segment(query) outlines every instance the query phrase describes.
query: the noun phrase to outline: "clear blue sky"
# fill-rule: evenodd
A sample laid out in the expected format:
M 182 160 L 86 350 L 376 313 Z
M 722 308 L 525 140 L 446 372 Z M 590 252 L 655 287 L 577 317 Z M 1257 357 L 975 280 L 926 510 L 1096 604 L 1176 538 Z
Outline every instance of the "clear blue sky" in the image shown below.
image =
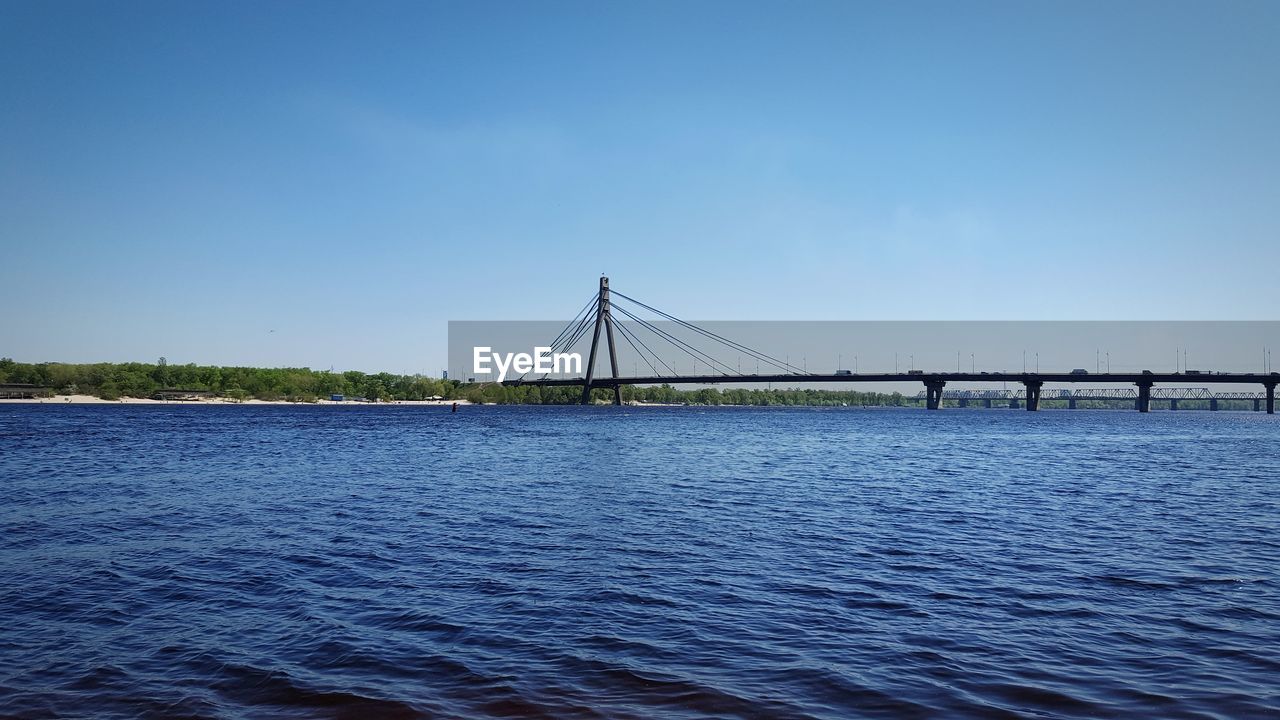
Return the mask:
M 568 319 L 607 272 L 622 291 L 689 318 L 706 319 L 1274 319 L 1280 248 L 1280 2 L 624 3 L 13 2 L 0 0 L 0 354 L 27 361 L 155 360 L 436 372 L 444 364 L 447 319 Z

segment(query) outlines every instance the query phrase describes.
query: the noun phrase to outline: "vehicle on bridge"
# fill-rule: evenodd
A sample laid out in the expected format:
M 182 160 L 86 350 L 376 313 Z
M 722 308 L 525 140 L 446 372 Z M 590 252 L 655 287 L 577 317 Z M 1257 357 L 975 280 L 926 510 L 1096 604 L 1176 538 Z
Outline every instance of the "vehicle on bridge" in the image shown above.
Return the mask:
M 1070 375 L 1088 375 L 1088 370 L 1081 368 L 1077 368 L 1070 371 Z

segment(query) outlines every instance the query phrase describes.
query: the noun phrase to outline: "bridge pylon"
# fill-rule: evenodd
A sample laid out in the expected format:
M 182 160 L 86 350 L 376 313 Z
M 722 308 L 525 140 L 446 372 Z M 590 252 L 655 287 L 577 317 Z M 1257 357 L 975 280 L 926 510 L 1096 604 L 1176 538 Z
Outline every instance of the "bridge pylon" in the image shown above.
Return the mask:
M 591 392 L 595 369 L 595 364 L 602 327 L 605 331 L 609 353 L 612 378 L 617 379 L 619 375 L 613 325 L 610 308 L 608 277 L 602 276 L 600 280 L 599 291 L 593 335 L 584 383 L 581 404 L 586 405 L 591 404 Z M 615 405 L 622 405 L 620 384 L 614 383 L 613 388 Z

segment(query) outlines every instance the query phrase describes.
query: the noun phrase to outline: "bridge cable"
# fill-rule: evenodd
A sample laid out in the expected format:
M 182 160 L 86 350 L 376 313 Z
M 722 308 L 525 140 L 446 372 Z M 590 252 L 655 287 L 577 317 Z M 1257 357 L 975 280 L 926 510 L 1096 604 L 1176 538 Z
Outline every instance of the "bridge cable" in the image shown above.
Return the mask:
M 690 344 L 658 328 L 644 319 L 638 317 L 620 306 L 613 306 L 625 315 L 661 337 L 681 351 L 693 357 L 695 361 L 701 360 L 709 365 L 714 370 L 717 365 L 729 372 L 721 370 L 719 374 L 727 377 L 735 374 L 733 368 L 702 351 Z
M 749 347 L 735 341 L 730 340 L 694 324 L 677 318 L 631 298 L 624 296 L 624 298 L 636 304 L 651 310 L 679 324 L 732 349 L 740 352 L 744 352 L 750 357 L 794 374 L 802 374 L 809 375 L 814 374 Z
M 615 295 L 701 334 L 739 351 L 747 353 L 756 359 L 764 361 L 782 369 L 790 370 L 799 374 L 812 374 L 788 363 L 704 329 L 698 326 L 657 309 L 617 291 L 611 291 L 611 295 Z
M 701 359 L 714 369 L 717 365 L 725 370 L 721 374 L 735 375 L 739 374 L 728 364 L 719 360 L 705 351 L 671 333 L 664 331 L 651 322 L 645 320 L 630 312 L 624 307 L 614 304 L 613 306 L 643 327 L 648 329 L 683 351 L 687 354 L 697 353 L 695 360 Z
M 734 368 L 730 363 L 721 360 L 709 352 L 678 336 L 659 327 L 657 323 L 637 318 L 638 322 L 670 343 L 682 345 L 687 354 L 691 351 L 697 355 L 708 364 L 708 368 L 726 376 L 741 376 L 740 371 Z M 626 312 L 626 308 L 619 308 L 621 312 Z
M 589 315 L 589 311 L 592 305 L 598 303 L 599 299 L 599 291 L 597 291 L 582 309 L 577 313 L 573 317 L 562 331 L 551 343 L 551 347 L 554 348 L 566 337 L 573 334 L 569 328 L 575 328 L 581 324 L 580 317 L 583 321 Z
M 663 366 L 675 377 L 679 374 L 642 340 L 635 331 L 626 328 L 626 323 L 620 321 L 617 325 L 618 329 L 629 335 L 632 339 L 638 343 L 652 356 L 655 361 Z M 657 371 L 655 366 L 655 376 L 662 376 L 661 372 Z
M 559 351 L 562 342 L 580 334 L 581 329 L 590 317 L 590 308 L 599 301 L 600 294 L 598 290 L 560 332 L 552 342 L 550 346 L 550 352 L 554 353 Z M 522 380 L 532 371 L 529 371 L 520 375 L 516 380 Z M 577 340 L 571 340 L 569 346 Z
M 589 328 L 593 326 L 591 314 L 584 316 L 572 333 L 561 342 L 552 346 L 550 351 L 553 355 L 558 352 L 566 351 L 578 343 L 585 334 Z M 551 374 L 546 372 L 540 379 L 546 379 Z M 526 374 L 521 375 L 519 379 L 523 380 Z
M 701 361 L 708 365 L 710 370 L 724 376 L 731 376 L 736 374 L 731 366 L 679 337 L 660 328 L 656 325 L 631 313 L 624 308 L 618 307 L 619 311 L 623 313 L 645 328 L 656 334 L 661 338 L 692 357 L 696 361 Z
M 630 332 L 624 328 L 622 323 L 616 323 L 615 325 L 623 338 L 647 364 L 653 372 L 655 377 L 662 375 L 647 357 L 636 345 L 630 336 Z
M 641 302 L 617 291 L 613 294 L 619 295 L 626 300 L 651 311 L 667 319 L 740 352 L 744 352 L 754 359 L 761 360 L 776 367 L 797 371 L 804 374 L 812 374 L 797 367 L 737 342 L 724 337 Z
M 578 343 L 590 326 L 590 318 L 583 318 L 573 330 L 570 334 L 557 343 L 550 346 L 552 352 L 567 350 Z
M 590 332 L 594 329 L 595 323 L 594 318 L 588 314 L 582 321 L 572 337 L 565 341 L 562 345 L 562 350 L 567 350 L 575 346 Z
M 576 345 L 585 335 L 588 329 L 593 325 L 589 316 L 583 318 L 572 334 L 563 341 L 558 348 L 552 348 L 556 350 L 567 350 Z
M 652 355 L 655 362 L 667 369 L 667 371 L 673 375 L 680 375 L 660 356 L 640 338 L 639 334 L 626 327 L 626 323 L 621 320 L 617 324 L 618 332 L 624 333 L 637 343 Z M 649 365 L 653 370 L 654 377 L 662 377 L 662 373 L 651 363 Z
M 647 321 L 631 313 L 624 308 L 616 305 L 612 307 L 632 320 L 637 326 L 647 329 L 677 349 L 694 358 L 695 361 L 700 360 L 706 363 L 708 358 L 696 354 L 696 348 L 692 348 L 681 340 L 657 328 Z M 657 353 L 653 353 L 655 357 L 661 358 Z M 680 374 L 673 370 L 674 375 Z M 671 367 L 664 362 L 664 366 Z

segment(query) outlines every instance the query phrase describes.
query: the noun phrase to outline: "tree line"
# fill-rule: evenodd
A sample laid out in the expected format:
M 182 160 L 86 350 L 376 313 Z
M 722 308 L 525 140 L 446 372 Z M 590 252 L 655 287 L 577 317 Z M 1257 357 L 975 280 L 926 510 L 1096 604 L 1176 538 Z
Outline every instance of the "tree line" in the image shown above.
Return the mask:
M 207 391 L 235 399 L 289 400 L 307 402 L 337 394 L 383 401 L 400 400 L 423 400 L 432 397 L 457 398 L 460 383 L 417 375 L 400 375 L 389 373 L 368 374 L 358 371 L 333 372 L 299 368 L 264 368 L 169 364 L 163 357 L 156 363 L 100 363 L 86 364 L 50 363 L 28 364 L 0 358 L 0 382 L 33 384 L 49 388 L 51 393 L 91 395 L 106 399 L 151 397 L 162 389 L 183 389 Z
M 201 390 L 236 400 L 251 399 L 311 402 L 334 395 L 380 401 L 418 401 L 434 398 L 503 404 L 577 404 L 581 398 L 581 387 L 504 386 L 493 384 L 465 384 L 455 380 L 387 373 L 368 374 L 358 371 L 335 372 L 305 368 L 263 368 L 169 364 L 163 357 L 156 363 L 20 363 L 8 358 L 0 358 L 0 383 L 23 383 L 48 388 L 48 394 L 86 394 L 113 401 L 123 397 L 146 398 L 166 389 Z M 682 390 L 666 385 L 654 386 L 622 386 L 624 402 L 703 405 L 900 406 L 911 402 L 899 393 L 887 393 L 809 389 L 706 388 Z M 596 389 L 591 396 L 594 402 L 612 402 L 612 390 Z

